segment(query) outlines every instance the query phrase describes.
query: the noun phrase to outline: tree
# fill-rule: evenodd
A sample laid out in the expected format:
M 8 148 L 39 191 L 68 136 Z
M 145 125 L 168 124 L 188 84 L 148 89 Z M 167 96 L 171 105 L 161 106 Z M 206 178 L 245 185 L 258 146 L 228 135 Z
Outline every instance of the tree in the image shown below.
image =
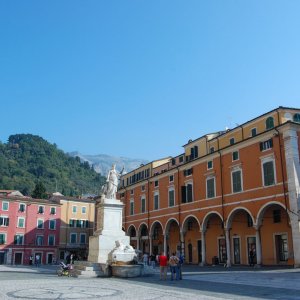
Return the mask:
M 37 182 L 34 190 L 32 194 L 32 197 L 38 199 L 45 199 L 47 198 L 46 189 L 42 182 Z

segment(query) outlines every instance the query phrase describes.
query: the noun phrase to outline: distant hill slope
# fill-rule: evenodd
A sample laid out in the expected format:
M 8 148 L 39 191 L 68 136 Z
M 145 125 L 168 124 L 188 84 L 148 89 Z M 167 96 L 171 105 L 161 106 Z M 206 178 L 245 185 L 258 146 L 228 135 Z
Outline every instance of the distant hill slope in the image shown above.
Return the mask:
M 95 171 L 105 176 L 106 176 L 113 163 L 117 164 L 116 165 L 116 169 L 120 172 L 124 165 L 124 167 L 126 172 L 129 172 L 134 169 L 138 167 L 142 164 L 145 164 L 149 162 L 143 159 L 135 159 L 123 157 L 116 157 L 103 154 L 95 155 L 87 155 L 74 151 L 76 152 L 67 153 L 71 156 L 76 157 L 80 157 L 80 158 L 83 162 L 87 162 L 92 166 L 94 167 Z
M 88 163 L 82 163 L 78 157 L 72 157 L 57 148 L 55 144 L 52 145 L 41 137 L 29 134 L 16 134 L 9 137 L 7 145 L 0 142 L 0 189 L 12 189 L 19 190 L 25 195 L 31 195 L 37 181 L 41 181 L 44 185 L 48 193 L 59 191 L 66 196 L 75 196 L 88 193 L 94 194 L 98 194 L 101 186 L 105 182 L 105 178 L 93 170 Z

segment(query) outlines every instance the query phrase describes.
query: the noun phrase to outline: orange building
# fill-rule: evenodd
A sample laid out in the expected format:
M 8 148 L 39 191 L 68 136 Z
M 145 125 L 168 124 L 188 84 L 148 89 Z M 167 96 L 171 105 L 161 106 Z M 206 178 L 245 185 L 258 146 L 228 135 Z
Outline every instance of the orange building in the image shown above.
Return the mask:
M 184 145 L 184 153 L 177 156 L 151 162 L 136 169 L 122 176 L 119 191 L 119 197 L 125 203 L 124 220 L 124 229 L 131 238 L 131 244 L 142 251 L 156 254 L 164 251 L 169 254 L 176 251 L 183 252 L 187 263 L 204 264 L 226 263 L 227 266 L 251 263 L 251 257 L 255 265 L 289 265 L 300 266 L 300 239 L 299 226 L 300 192 L 299 184 L 300 172 L 299 158 L 300 154 L 300 109 L 279 107 L 232 129 L 205 135 Z

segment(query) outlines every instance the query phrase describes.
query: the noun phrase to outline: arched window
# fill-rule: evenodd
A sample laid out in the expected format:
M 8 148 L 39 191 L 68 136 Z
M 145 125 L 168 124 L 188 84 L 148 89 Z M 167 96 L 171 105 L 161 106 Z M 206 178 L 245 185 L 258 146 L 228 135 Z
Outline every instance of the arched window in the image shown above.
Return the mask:
M 297 114 L 294 114 L 293 119 L 294 122 L 300 123 L 300 114 L 299 113 L 295 113 Z
M 270 129 L 274 127 L 274 118 L 272 117 L 268 117 L 266 120 L 266 129 Z

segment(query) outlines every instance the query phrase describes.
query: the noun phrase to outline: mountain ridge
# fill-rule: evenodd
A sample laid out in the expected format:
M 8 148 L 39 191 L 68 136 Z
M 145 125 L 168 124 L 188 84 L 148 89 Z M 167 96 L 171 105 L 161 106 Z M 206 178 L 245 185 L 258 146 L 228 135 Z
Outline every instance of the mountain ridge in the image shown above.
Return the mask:
M 101 174 L 102 176 L 106 176 L 108 172 L 111 168 L 112 164 L 116 164 L 116 169 L 120 172 L 124 166 L 124 172 L 129 172 L 137 168 L 142 164 L 147 164 L 148 162 L 147 160 L 143 159 L 130 158 L 123 156 L 117 157 L 119 156 L 114 156 L 106 154 L 97 154 L 93 155 L 89 154 L 83 154 L 78 151 L 74 151 L 66 153 L 72 157 L 79 157 L 82 162 L 87 162 L 93 167 L 96 172 Z

